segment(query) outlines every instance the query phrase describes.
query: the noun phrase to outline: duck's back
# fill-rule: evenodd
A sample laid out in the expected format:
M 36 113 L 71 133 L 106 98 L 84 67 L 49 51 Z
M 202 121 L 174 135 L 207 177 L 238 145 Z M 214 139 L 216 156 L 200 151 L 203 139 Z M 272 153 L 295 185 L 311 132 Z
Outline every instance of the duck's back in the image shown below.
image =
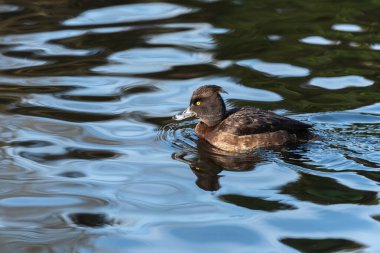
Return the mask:
M 261 109 L 249 107 L 242 107 L 244 108 L 234 109 L 228 112 L 229 115 L 222 121 L 218 127 L 218 131 L 228 133 L 233 135 L 240 136 L 264 133 L 275 132 L 280 130 L 284 130 L 290 133 L 306 132 L 305 131 L 312 126 L 311 125 L 290 118 L 275 114 L 275 113 Z

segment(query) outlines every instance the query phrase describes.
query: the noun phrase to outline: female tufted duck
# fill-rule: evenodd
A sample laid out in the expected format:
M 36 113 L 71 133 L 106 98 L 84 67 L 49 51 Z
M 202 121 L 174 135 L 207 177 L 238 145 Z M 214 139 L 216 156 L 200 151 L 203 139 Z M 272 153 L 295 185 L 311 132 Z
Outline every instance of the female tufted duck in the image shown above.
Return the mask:
M 223 100 L 219 93 L 226 93 L 220 86 L 212 85 L 205 85 L 195 90 L 192 95 L 189 107 L 182 113 L 174 116 L 174 120 L 182 120 L 186 118 L 194 116 L 200 119 L 200 121 L 195 128 L 197 135 L 219 149 L 234 152 L 249 152 L 259 148 L 277 146 L 292 143 L 297 143 L 302 141 L 306 141 L 312 137 L 308 130 L 313 126 L 265 110 L 249 107 L 238 108 L 227 111 Z

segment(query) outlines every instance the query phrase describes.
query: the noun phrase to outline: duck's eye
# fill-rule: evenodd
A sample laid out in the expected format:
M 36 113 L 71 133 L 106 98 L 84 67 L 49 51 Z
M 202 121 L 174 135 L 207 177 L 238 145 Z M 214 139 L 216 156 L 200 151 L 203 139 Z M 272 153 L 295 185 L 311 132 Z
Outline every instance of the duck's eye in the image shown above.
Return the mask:
M 197 101 L 196 104 L 198 106 L 202 103 L 199 101 Z

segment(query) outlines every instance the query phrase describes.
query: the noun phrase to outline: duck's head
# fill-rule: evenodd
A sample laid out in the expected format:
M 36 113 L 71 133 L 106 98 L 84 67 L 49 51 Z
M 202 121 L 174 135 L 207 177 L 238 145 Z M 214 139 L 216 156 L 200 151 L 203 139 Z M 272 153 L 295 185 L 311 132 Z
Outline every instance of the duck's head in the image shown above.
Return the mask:
M 194 91 L 191 98 L 189 107 L 183 112 L 172 117 L 176 120 L 182 120 L 194 116 L 200 119 L 204 123 L 208 126 L 214 126 L 220 123 L 225 117 L 226 113 L 226 109 L 225 104 L 222 98 L 219 93 L 226 93 L 221 86 L 214 85 L 206 85 L 200 87 Z

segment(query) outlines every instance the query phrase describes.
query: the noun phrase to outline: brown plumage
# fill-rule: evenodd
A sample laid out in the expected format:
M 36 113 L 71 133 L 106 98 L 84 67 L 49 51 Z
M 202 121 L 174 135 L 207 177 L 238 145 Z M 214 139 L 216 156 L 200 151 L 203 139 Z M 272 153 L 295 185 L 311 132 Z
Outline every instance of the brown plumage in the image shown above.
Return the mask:
M 259 148 L 283 145 L 289 143 L 296 143 L 302 141 L 306 141 L 312 137 L 308 130 L 313 126 L 290 118 L 278 115 L 272 112 L 256 108 L 248 107 L 239 108 L 226 111 L 225 104 L 219 93 L 224 91 L 221 87 L 214 85 L 206 85 L 195 90 L 192 96 L 189 108 L 183 113 L 174 118 L 181 119 L 191 116 L 197 116 L 200 120 L 195 129 L 197 135 L 219 149 L 235 152 L 248 152 Z
M 306 129 L 312 126 L 309 124 L 303 123 L 299 121 L 275 114 L 275 113 L 261 109 L 249 107 L 242 107 L 244 108 L 235 109 L 228 111 L 225 119 L 220 123 L 218 127 L 218 131 L 226 132 L 232 134 L 241 136 L 242 135 L 247 135 L 278 131 L 279 130 L 285 130 L 291 133 L 295 133 Z

